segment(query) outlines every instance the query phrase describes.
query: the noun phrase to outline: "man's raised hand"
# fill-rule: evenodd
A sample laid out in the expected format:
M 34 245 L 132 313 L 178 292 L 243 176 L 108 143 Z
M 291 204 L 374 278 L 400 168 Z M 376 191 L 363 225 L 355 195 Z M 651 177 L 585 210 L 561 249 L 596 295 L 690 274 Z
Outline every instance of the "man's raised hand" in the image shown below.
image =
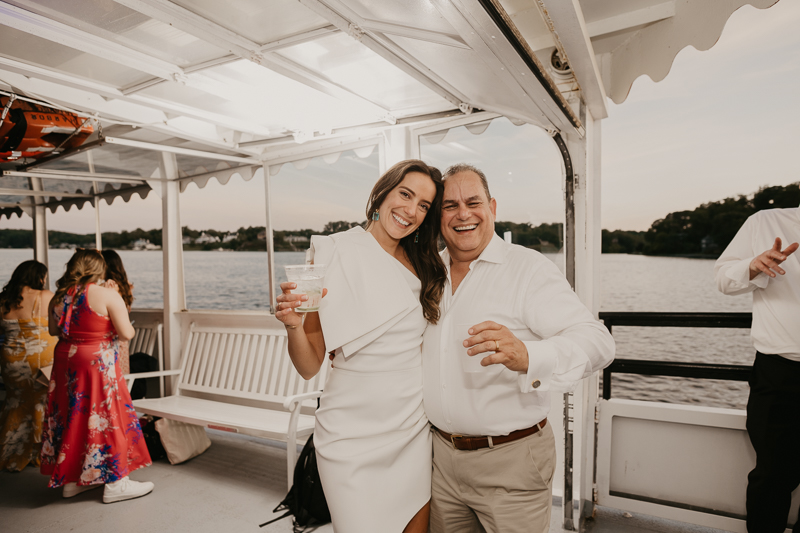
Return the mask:
M 750 279 L 755 278 L 758 274 L 762 272 L 773 278 L 778 274 L 784 275 L 785 271 L 779 266 L 783 262 L 800 247 L 799 243 L 793 243 L 783 250 L 781 250 L 782 243 L 780 238 L 776 238 L 772 248 L 755 257 L 750 264 Z

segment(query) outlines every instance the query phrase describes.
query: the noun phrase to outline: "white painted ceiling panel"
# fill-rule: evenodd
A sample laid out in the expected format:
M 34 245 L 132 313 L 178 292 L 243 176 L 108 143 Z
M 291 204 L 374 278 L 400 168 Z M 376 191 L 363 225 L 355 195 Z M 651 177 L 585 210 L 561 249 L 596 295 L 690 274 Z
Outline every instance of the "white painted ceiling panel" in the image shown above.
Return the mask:
M 280 132 L 287 130 L 315 131 L 381 120 L 377 114 L 353 102 L 346 102 L 287 78 L 246 60 L 241 60 L 188 75 L 185 84 L 173 83 L 162 83 L 141 91 L 141 95 L 172 101 L 178 101 L 186 105 L 205 109 L 211 107 L 215 112 L 249 122 L 256 128 L 267 128 L 271 131 Z
M 340 33 L 281 50 L 278 54 L 321 74 L 336 84 L 343 86 L 394 113 L 409 114 L 404 110 L 410 110 L 416 113 L 422 110 L 443 110 L 453 107 L 440 97 L 400 70 L 346 34 Z
M 48 68 L 84 78 L 94 80 L 117 87 L 121 87 L 147 79 L 152 76 L 119 63 L 73 49 L 10 27 L 0 26 L 0 55 L 20 61 L 24 63 Z
M 529 99 L 518 86 L 516 91 L 496 78 L 494 69 L 482 61 L 472 50 L 459 48 L 402 37 L 392 36 L 391 39 L 453 85 L 463 91 L 476 108 L 499 112 L 500 109 L 509 111 L 516 118 L 525 117 L 535 124 L 552 127 L 539 109 L 532 105 Z
M 184 67 L 218 57 L 226 52 L 178 29 L 121 5 L 110 1 L 100 2 L 93 0 L 10 0 L 8 3 L 35 14 L 50 18 L 55 18 L 67 26 L 88 33 L 148 55 Z
M 393 24 L 435 32 L 447 34 L 455 34 L 456 30 L 452 26 L 440 13 L 430 0 L 390 0 L 386 1 L 360 0 L 350 0 L 344 3 L 363 19 L 389 22 Z
M 173 0 L 173 3 L 185 8 L 254 42 L 263 44 L 326 25 L 327 21 L 313 13 L 296 0 L 238 0 L 234 1 L 214 0 Z

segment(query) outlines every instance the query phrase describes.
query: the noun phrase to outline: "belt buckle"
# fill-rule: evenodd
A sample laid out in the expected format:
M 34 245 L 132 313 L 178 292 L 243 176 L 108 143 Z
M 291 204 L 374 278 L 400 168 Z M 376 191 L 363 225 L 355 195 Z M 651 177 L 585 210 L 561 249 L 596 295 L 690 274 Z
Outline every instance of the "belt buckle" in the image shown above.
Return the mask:
M 454 449 L 458 449 L 455 443 L 455 440 L 453 440 L 457 438 L 459 439 L 463 438 L 463 435 L 459 435 L 451 434 L 450 437 L 451 444 L 453 445 Z

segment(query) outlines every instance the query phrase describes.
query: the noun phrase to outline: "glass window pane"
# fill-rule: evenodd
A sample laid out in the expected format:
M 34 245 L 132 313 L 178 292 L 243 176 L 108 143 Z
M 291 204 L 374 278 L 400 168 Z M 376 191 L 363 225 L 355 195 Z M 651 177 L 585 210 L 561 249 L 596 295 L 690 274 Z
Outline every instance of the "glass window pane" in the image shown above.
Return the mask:
M 181 196 L 181 219 L 184 226 L 184 258 L 187 307 L 191 309 L 269 309 L 269 302 L 266 243 L 263 231 L 265 223 L 265 201 L 262 171 L 258 170 L 253 180 L 246 182 L 235 176 L 225 187 L 211 179 L 203 190 L 190 184 Z M 370 155 L 362 159 L 353 152 L 344 152 L 332 163 L 333 156 L 284 165 L 271 178 L 272 206 L 276 253 L 275 262 L 276 285 L 286 280 L 284 265 L 303 263 L 308 242 L 301 237 L 321 233 L 328 223 L 338 221 L 362 223 L 368 194 L 378 177 L 378 151 L 374 150 Z M 233 239 L 226 243 L 225 238 L 233 235 Z

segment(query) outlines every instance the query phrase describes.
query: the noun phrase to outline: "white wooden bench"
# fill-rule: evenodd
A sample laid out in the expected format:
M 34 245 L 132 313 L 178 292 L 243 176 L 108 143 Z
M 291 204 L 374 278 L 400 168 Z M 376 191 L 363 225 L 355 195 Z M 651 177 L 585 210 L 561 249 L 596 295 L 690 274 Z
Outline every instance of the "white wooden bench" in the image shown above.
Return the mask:
M 330 365 L 328 361 L 313 379 L 306 381 L 294 369 L 287 351 L 287 336 L 285 330 L 197 327 L 192 322 L 184 348 L 180 370 L 129 374 L 129 388 L 135 379 L 171 375 L 177 378 L 174 394 L 163 398 L 134 400 L 134 406 L 138 412 L 203 426 L 213 429 L 239 433 L 287 443 L 287 481 L 291 488 L 294 467 L 296 460 L 298 439 L 303 439 L 312 433 L 315 425 L 314 410 Z
M 135 333 L 129 344 L 129 354 L 140 353 L 144 353 L 157 358 L 159 371 L 164 369 L 163 360 L 163 350 L 162 331 L 163 327 L 161 323 L 154 323 L 144 326 L 134 325 Z M 159 376 L 159 386 L 160 396 L 164 396 L 164 376 Z M 129 383 L 129 391 L 130 385 L 134 382 L 130 379 L 130 375 L 126 375 L 125 378 Z

